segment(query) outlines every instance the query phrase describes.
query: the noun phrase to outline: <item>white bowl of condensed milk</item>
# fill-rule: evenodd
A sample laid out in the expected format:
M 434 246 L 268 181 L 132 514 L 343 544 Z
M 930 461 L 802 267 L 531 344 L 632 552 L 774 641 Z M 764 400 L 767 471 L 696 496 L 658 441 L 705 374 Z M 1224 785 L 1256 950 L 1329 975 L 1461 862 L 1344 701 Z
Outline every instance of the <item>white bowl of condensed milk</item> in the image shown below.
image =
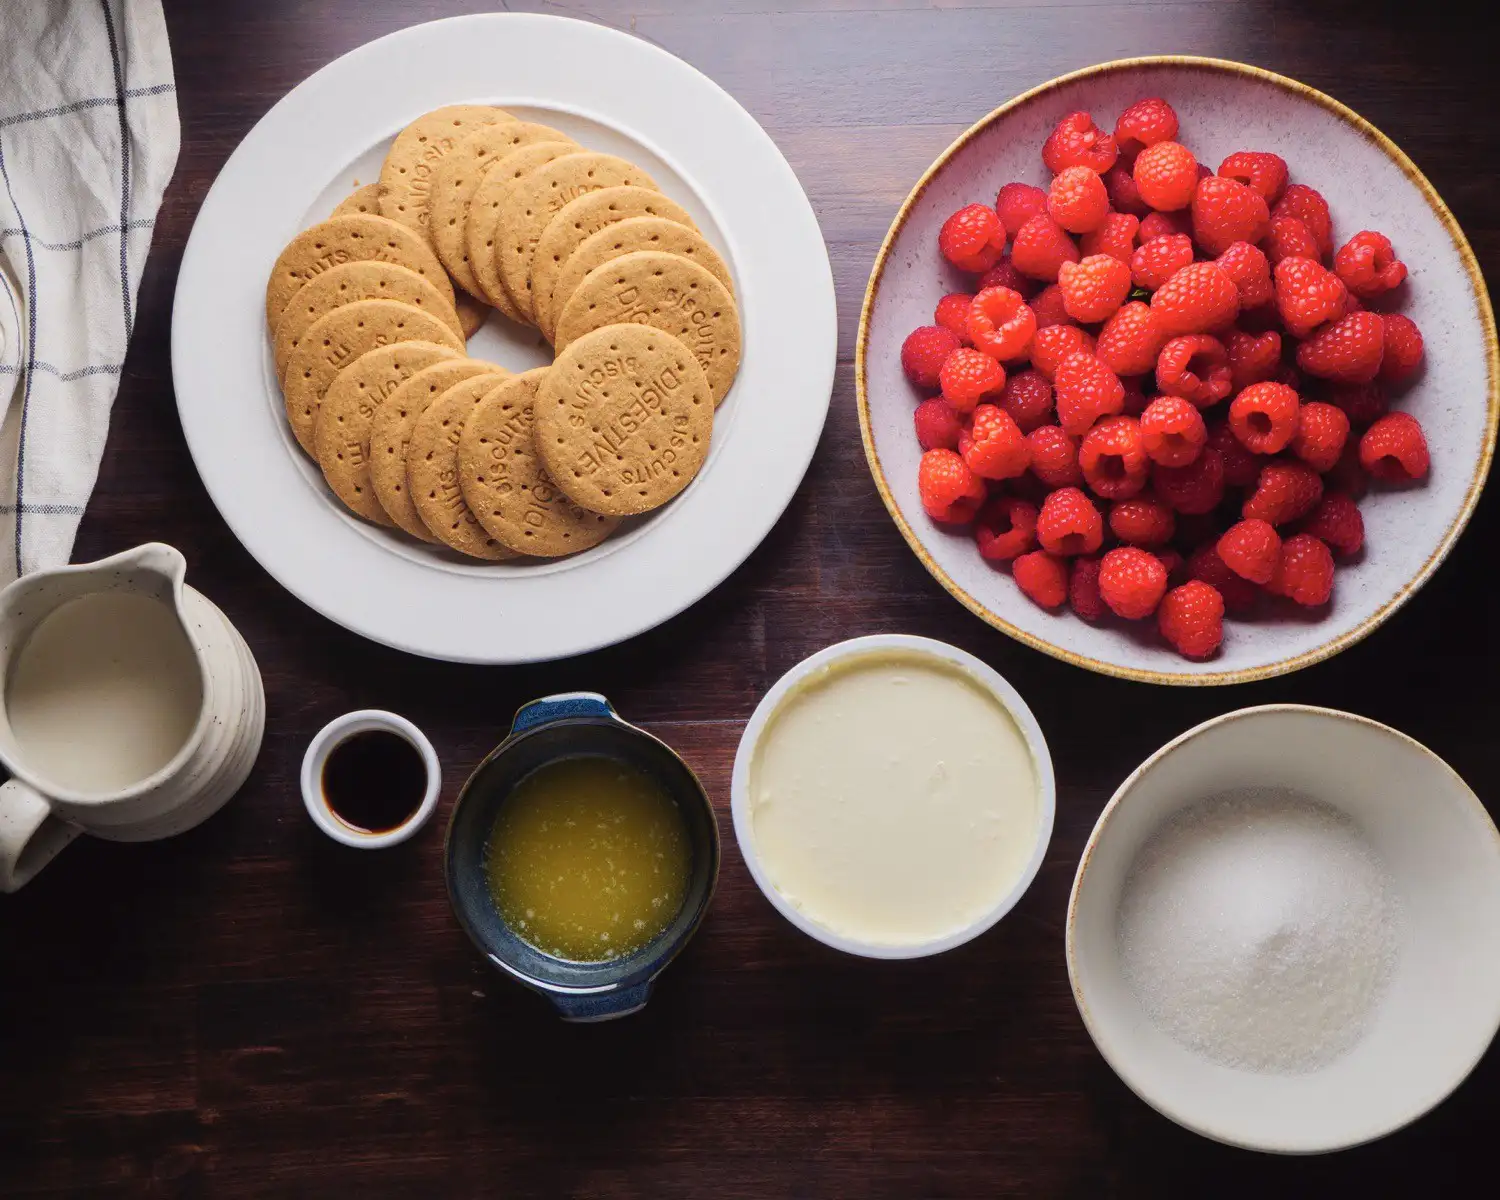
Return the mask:
M 920 958 L 954 948 L 985 932 L 1015 906 L 1030 885 L 1046 853 L 1055 815 L 1055 781 L 1045 738 L 1029 708 L 1010 684 L 979 658 L 945 643 L 908 635 L 875 635 L 844 641 L 816 653 L 787 672 L 764 696 L 742 734 L 733 770 L 731 807 L 738 846 L 758 886 L 773 906 L 797 928 L 831 947 L 868 958 Z

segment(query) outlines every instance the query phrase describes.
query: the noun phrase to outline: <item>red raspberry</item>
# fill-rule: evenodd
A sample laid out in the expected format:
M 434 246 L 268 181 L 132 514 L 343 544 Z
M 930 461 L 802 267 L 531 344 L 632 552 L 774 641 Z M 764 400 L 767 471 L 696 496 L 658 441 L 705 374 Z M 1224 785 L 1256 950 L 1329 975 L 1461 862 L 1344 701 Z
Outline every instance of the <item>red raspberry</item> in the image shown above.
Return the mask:
M 1304 224 L 1294 217 L 1278 216 L 1273 214 L 1263 246 L 1266 254 L 1273 267 L 1284 259 L 1291 257 L 1299 257 L 1317 261 L 1320 256 L 1316 240 Z
M 1420 368 L 1424 354 L 1424 340 L 1415 322 L 1401 314 L 1381 314 L 1384 330 L 1383 356 L 1378 378 L 1392 384 L 1398 384 L 1407 380 Z
M 1131 273 L 1128 266 L 1114 257 L 1100 254 L 1089 256 L 1076 263 L 1063 263 L 1059 270 L 1058 285 L 1062 293 L 1065 311 L 1076 321 L 1089 324 L 1104 321 L 1114 314 L 1124 302 L 1131 288 Z
M 981 400 L 999 392 L 1005 383 L 1005 370 L 992 357 L 972 348 L 962 347 L 953 352 L 943 364 L 939 379 L 943 397 L 961 413 L 970 413 Z
M 1209 540 L 1192 553 L 1186 565 L 1189 578 L 1208 584 L 1220 593 L 1225 608 L 1232 614 L 1245 615 L 1255 608 L 1259 595 L 1258 587 L 1235 573 L 1219 557 L 1215 540 Z
M 1004 226 L 1008 231 L 1016 231 L 1032 217 L 1046 212 L 1047 196 L 1046 190 L 1037 186 L 1019 182 L 1011 182 L 1002 186 L 997 195 L 995 208 Z
M 1213 262 L 1196 262 L 1183 267 L 1152 294 L 1151 305 L 1165 330 L 1172 335 L 1206 333 L 1225 328 L 1233 322 L 1239 311 L 1239 294 L 1236 285 L 1224 269 Z
M 1270 581 L 1279 561 L 1281 540 L 1274 527 L 1266 521 L 1257 519 L 1244 519 L 1232 526 L 1217 540 L 1216 549 L 1222 562 L 1238 575 L 1256 584 L 1264 585 Z
M 1179 127 L 1178 115 L 1164 99 L 1153 97 L 1137 101 L 1123 112 L 1116 123 L 1114 138 L 1122 154 L 1137 154 L 1147 146 L 1176 139 Z
M 1099 335 L 1095 352 L 1100 361 L 1117 374 L 1122 376 L 1141 375 L 1153 369 L 1166 338 L 1156 315 L 1148 305 L 1138 300 L 1124 305 L 1108 318 Z
M 1323 489 L 1321 478 L 1311 467 L 1298 461 L 1280 459 L 1263 465 L 1253 493 L 1244 501 L 1241 512 L 1243 517 L 1263 520 L 1275 526 L 1287 524 L 1304 516 L 1315 507 L 1321 498 Z
M 936 326 L 949 330 L 957 336 L 961 343 L 967 344 L 967 323 L 968 311 L 972 296 L 964 293 L 953 293 L 943 297 L 935 307 L 934 318 Z
M 999 480 L 1013 478 L 1024 474 L 1030 465 L 1030 455 L 1024 436 L 1009 414 L 993 404 L 982 404 L 975 408 L 970 426 L 963 432 L 958 450 L 966 465 L 981 478 Z
M 1181 467 L 1155 466 L 1152 472 L 1152 481 L 1156 494 L 1180 514 L 1198 515 L 1211 512 L 1222 501 L 1225 486 L 1223 460 L 1218 452 L 1206 446 L 1191 463 Z
M 1133 546 L 1126 546 L 1109 551 L 1102 559 L 1099 580 L 1100 592 L 1106 604 L 1118 616 L 1128 619 L 1142 619 L 1155 612 L 1167 588 L 1167 572 L 1160 560 L 1150 553 Z
M 1047 378 L 1034 368 L 1017 372 L 1009 376 L 998 402 L 1001 408 L 1009 414 L 1023 433 L 1028 434 L 1048 422 L 1053 417 L 1053 390 Z
M 1101 174 L 1113 166 L 1118 156 L 1118 149 L 1114 138 L 1098 128 L 1090 114 L 1081 110 L 1066 115 L 1047 138 L 1042 149 L 1042 159 L 1048 170 L 1055 174 L 1073 166 L 1085 166 Z
M 1053 381 L 1059 422 L 1064 431 L 1074 436 L 1083 436 L 1099 418 L 1119 413 L 1123 407 L 1124 389 L 1117 376 L 1091 354 L 1075 353 L 1065 360 L 1056 370 Z
M 1384 351 L 1385 327 L 1380 315 L 1366 311 L 1351 313 L 1320 329 L 1297 348 L 1297 364 L 1306 373 L 1342 383 L 1365 383 L 1374 379 L 1380 369 Z
M 1216 260 L 1235 283 L 1239 291 L 1241 309 L 1246 310 L 1269 304 L 1274 300 L 1274 289 L 1270 263 L 1263 251 L 1246 241 L 1237 241 L 1228 246 Z
M 1069 582 L 1069 602 L 1074 611 L 1080 618 L 1092 622 L 1103 618 L 1106 608 L 1099 587 L 1100 560 L 1095 557 L 1078 557 L 1073 560 Z
M 1415 417 L 1403 412 L 1394 412 L 1381 417 L 1362 436 L 1359 446 L 1360 463 L 1369 474 L 1386 482 L 1404 482 L 1422 478 L 1428 473 L 1430 462 L 1428 446 L 1420 424 Z
M 961 524 L 972 519 L 987 494 L 985 484 L 963 461 L 956 452 L 940 448 L 926 451 L 920 460 L 918 482 L 919 492 L 924 509 L 933 520 L 946 523 Z
M 1312 259 L 1294 256 L 1279 260 L 1274 269 L 1275 293 L 1276 304 L 1289 332 L 1300 338 L 1306 337 L 1319 325 L 1343 317 L 1347 303 L 1347 290 L 1337 277 Z
M 1095 346 L 1093 338 L 1083 330 L 1072 324 L 1053 324 L 1039 328 L 1033 339 L 1030 356 L 1033 366 L 1049 379 L 1054 379 L 1060 364 L 1073 354 L 1080 353 L 1093 354 Z
M 1042 214 L 1032 218 L 1016 232 L 1011 252 L 1011 261 L 1020 272 L 1032 278 L 1049 282 L 1056 281 L 1059 267 L 1065 262 L 1077 262 L 1080 256 L 1077 246 L 1069 235 L 1047 215 Z
M 974 533 L 980 556 L 988 561 L 1009 561 L 1034 548 L 1038 508 L 1022 498 L 1001 495 L 988 501 L 975 518 Z
M 901 363 L 904 373 L 914 386 L 927 390 L 938 387 L 940 371 L 947 358 L 962 345 L 957 335 L 950 330 L 939 326 L 924 326 L 913 331 L 904 341 L 901 350 Z
M 1233 432 L 1245 448 L 1256 454 L 1276 454 L 1290 444 L 1297 433 L 1299 425 L 1300 398 L 1295 390 L 1281 383 L 1268 381 L 1251 385 L 1239 393 L 1230 405 L 1228 419 Z
M 1120 501 L 1112 506 L 1109 516 L 1110 529 L 1119 540 L 1125 543 L 1147 548 L 1164 546 L 1174 536 L 1176 520 L 1173 510 L 1160 500 L 1148 497 L 1139 497 Z
M 1050 553 L 1063 556 L 1092 553 L 1101 547 L 1103 536 L 1103 519 L 1092 501 L 1078 487 L 1063 487 L 1050 493 L 1043 502 L 1037 524 L 1037 537 L 1042 547 Z
M 1144 450 L 1154 463 L 1170 467 L 1185 467 L 1198 457 L 1207 442 L 1208 436 L 1203 417 L 1193 403 L 1180 397 L 1164 394 L 1153 399 L 1142 414 L 1140 421 Z
M 1261 464 L 1259 457 L 1244 447 L 1226 420 L 1209 427 L 1207 433 L 1207 445 L 1218 451 L 1222 457 L 1225 482 L 1228 486 L 1240 488 L 1253 486 L 1258 481 Z
M 1341 555 L 1348 556 L 1355 554 L 1362 548 L 1364 537 L 1364 525 L 1362 515 L 1352 498 L 1342 493 L 1333 492 L 1326 494 L 1302 526 L 1302 532 L 1315 536 Z
M 1271 379 L 1280 368 L 1282 347 L 1280 335 L 1274 331 L 1267 331 L 1258 336 L 1232 329 L 1225 336 L 1224 341 L 1231 369 L 1232 390 L 1239 391 L 1254 383 Z
M 975 348 L 1000 361 L 1010 361 L 1024 357 L 1036 328 L 1035 315 L 1018 293 L 1008 288 L 992 287 L 979 291 L 971 304 L 968 319 L 968 334 Z
M 1196 159 L 1188 149 L 1175 141 L 1165 141 L 1149 146 L 1140 153 L 1132 168 L 1133 177 L 1143 201 L 1157 211 L 1174 211 L 1188 208 L 1198 185 L 1199 178 Z
M 1321 474 L 1330 471 L 1340 458 L 1350 432 L 1350 419 L 1340 408 L 1328 403 L 1312 402 L 1301 405 L 1298 430 L 1291 443 L 1291 450 L 1296 456 Z
M 1287 185 L 1289 174 L 1286 162 L 1280 156 L 1266 152 L 1241 151 L 1230 155 L 1221 163 L 1217 174 L 1240 182 L 1251 188 L 1264 198 L 1268 204 L 1274 204 L 1279 200 Z
M 1200 407 L 1210 407 L 1230 395 L 1232 377 L 1228 355 L 1222 343 L 1214 337 L 1201 334 L 1174 338 L 1165 343 L 1159 356 L 1156 371 L 1157 383 L 1161 392 L 1186 399 Z
M 1191 213 L 1185 210 L 1175 212 L 1151 212 L 1141 220 L 1141 227 L 1139 233 L 1139 242 L 1143 245 L 1160 237 L 1178 234 L 1191 236 Z
M 964 271 L 979 273 L 987 270 L 998 261 L 1006 241 L 1006 231 L 995 211 L 981 204 L 969 204 L 952 214 L 941 227 L 938 240 L 940 252 L 952 265 Z
M 1315 240 L 1321 257 L 1331 254 L 1333 249 L 1332 219 L 1329 207 L 1325 199 L 1313 188 L 1300 184 L 1293 184 L 1286 188 L 1271 215 L 1294 217 L 1301 221 Z
M 1122 163 L 1118 163 L 1102 175 L 1112 208 L 1116 212 L 1143 218 L 1152 211 L 1141 199 L 1129 167 Z
M 1329 401 L 1345 413 L 1353 426 L 1364 427 L 1370 425 L 1387 411 L 1389 407 L 1383 387 L 1377 381 L 1360 385 L 1333 386 L 1328 392 Z
M 1031 471 L 1042 484 L 1051 489 L 1074 487 L 1083 484 L 1083 476 L 1079 466 L 1077 445 L 1058 425 L 1044 425 L 1027 434 L 1027 441 L 1031 456 Z
M 1063 302 L 1062 292 L 1055 282 L 1045 287 L 1030 303 L 1039 331 L 1045 328 L 1064 325 L 1072 326 L 1073 322 L 1066 312 Z
M 1081 234 L 1099 228 L 1109 213 L 1108 193 L 1098 173 L 1082 166 L 1073 166 L 1065 169 L 1053 179 L 1048 196 L 1048 213 L 1055 222 L 1070 233 Z
M 1407 276 L 1407 268 L 1396 256 L 1392 243 L 1382 234 L 1372 231 L 1362 231 L 1355 234 L 1334 256 L 1334 270 L 1352 294 L 1365 299 L 1376 297 L 1400 285 Z
M 1018 293 L 1024 298 L 1030 298 L 1040 290 L 1039 284 L 1021 273 L 1008 258 L 1004 258 L 979 277 L 976 286 L 976 292 L 993 287 L 1006 287 Z
M 1177 272 L 1193 262 L 1194 252 L 1191 238 L 1186 235 L 1173 233 L 1157 237 L 1145 242 L 1133 252 L 1131 260 L 1132 277 L 1136 286 L 1153 291 L 1161 287 Z
M 923 450 L 942 449 L 957 450 L 963 425 L 963 418 L 948 402 L 939 397 L 934 397 L 919 404 L 914 411 L 914 423 L 917 439 Z
M 1056 609 L 1068 600 L 1068 565 L 1066 560 L 1056 558 L 1044 551 L 1033 551 L 1015 558 L 1012 567 L 1013 577 L 1024 594 L 1043 608 Z
M 1210 176 L 1201 181 L 1192 197 L 1191 206 L 1194 240 L 1210 255 L 1220 255 L 1236 242 L 1257 243 L 1268 231 L 1270 215 L 1266 200 L 1257 192 L 1237 181 L 1219 176 Z
M 1162 635 L 1180 654 L 1191 659 L 1205 659 L 1211 656 L 1222 642 L 1225 601 L 1220 592 L 1211 585 L 1198 580 L 1192 580 L 1168 592 L 1162 599 L 1158 612 L 1158 626 Z
M 1287 538 L 1283 544 L 1273 576 L 1266 585 L 1268 591 L 1291 599 L 1300 605 L 1314 607 L 1326 603 L 1330 598 L 1334 579 L 1335 565 L 1329 548 L 1317 538 L 1302 532 Z
M 1100 227 L 1083 235 L 1080 242 L 1081 253 L 1086 257 L 1099 254 L 1105 254 L 1117 259 L 1128 266 L 1133 255 L 1140 222 L 1135 216 L 1120 212 L 1109 212 Z
M 1084 435 L 1079 452 L 1079 462 L 1086 481 L 1093 492 L 1104 499 L 1121 500 L 1134 496 L 1143 490 L 1148 480 L 1150 464 L 1145 452 L 1139 422 L 1131 417 L 1120 415 L 1101 420 Z

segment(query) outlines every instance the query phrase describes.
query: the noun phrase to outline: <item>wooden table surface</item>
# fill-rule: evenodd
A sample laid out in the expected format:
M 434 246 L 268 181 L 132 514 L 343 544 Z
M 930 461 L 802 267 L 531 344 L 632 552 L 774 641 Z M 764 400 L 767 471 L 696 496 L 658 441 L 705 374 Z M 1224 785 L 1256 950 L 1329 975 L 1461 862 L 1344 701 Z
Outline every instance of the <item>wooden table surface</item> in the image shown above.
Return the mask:
M 1493 493 L 1436 579 L 1377 634 L 1332 662 L 1264 684 L 1217 690 L 1163 690 L 1093 676 L 1020 646 L 966 614 L 911 557 L 876 496 L 859 443 L 850 363 L 858 304 L 879 242 L 912 180 L 962 128 L 1011 95 L 1064 71 L 1125 54 L 1184 51 L 1243 59 L 1299 78 L 1354 106 L 1408 151 L 1451 205 L 1490 275 L 1500 268 L 1497 91 L 1488 42 L 1465 28 L 1357 2 L 985 3 L 981 0 L 608 0 L 531 6 L 629 29 L 687 59 L 732 92 L 776 139 L 808 190 L 830 247 L 840 302 L 840 364 L 827 428 L 805 484 L 764 545 L 718 590 L 663 628 L 601 654 L 530 669 L 485 669 L 424 662 L 363 641 L 294 601 L 241 549 L 208 500 L 179 431 L 169 367 L 169 318 L 179 259 L 198 207 L 228 153 L 272 103 L 316 68 L 367 40 L 416 21 L 492 6 L 443 0 L 170 0 L 183 149 L 156 231 L 105 462 L 76 547 L 79 561 L 159 538 L 186 552 L 191 582 L 224 607 L 263 669 L 270 712 L 262 756 L 239 799 L 196 832 L 137 848 L 81 840 L 20 895 L 0 898 L 0 1191 L 7 1195 L 845 1197 L 1233 1194 L 1446 1194 L 1492 1162 L 1500 1055 L 1492 1051 L 1453 1098 L 1413 1127 L 1372 1146 L 1321 1159 L 1283 1160 L 1219 1147 L 1179 1129 L 1135 1098 L 1097 1055 L 1073 1006 L 1063 958 L 1064 905 L 1080 851 L 1105 799 L 1143 756 L 1197 721 L 1249 704 L 1297 700 L 1349 709 L 1398 726 L 1442 754 L 1485 797 L 1500 783 L 1495 690 L 1459 685 L 1458 667 L 1492 662 L 1487 562 L 1499 532 Z M 333 714 L 370 705 L 403 711 L 429 732 L 444 763 L 444 807 L 526 698 L 570 688 L 595 688 L 683 753 L 713 793 L 726 843 L 721 886 L 708 921 L 642 1015 L 601 1027 L 571 1027 L 481 963 L 450 916 L 440 870 L 441 821 L 409 846 L 375 855 L 344 851 L 313 830 L 300 805 L 296 771 L 308 737 Z M 734 846 L 727 813 L 730 764 L 741 728 L 761 693 L 791 664 L 835 639 L 888 630 L 934 635 L 974 651 L 1005 674 L 1033 706 L 1056 756 L 1057 828 L 1042 873 L 1015 912 L 978 942 L 933 960 L 891 965 L 838 956 L 791 929 L 758 894 Z

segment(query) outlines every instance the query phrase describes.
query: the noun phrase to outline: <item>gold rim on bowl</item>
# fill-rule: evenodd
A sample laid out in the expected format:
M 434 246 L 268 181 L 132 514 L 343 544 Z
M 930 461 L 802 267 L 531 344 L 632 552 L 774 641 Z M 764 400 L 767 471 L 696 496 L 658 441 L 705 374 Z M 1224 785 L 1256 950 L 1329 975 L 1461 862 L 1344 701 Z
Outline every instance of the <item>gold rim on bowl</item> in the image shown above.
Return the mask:
M 872 477 L 889 514 L 917 559 L 950 594 L 986 623 L 1025 644 L 1061 660 L 1099 673 L 1142 682 L 1184 686 L 1211 686 L 1251 682 L 1289 673 L 1328 659 L 1368 636 L 1415 594 L 1447 556 L 1473 514 L 1487 477 L 1500 425 L 1500 354 L 1493 311 L 1478 263 L 1465 236 L 1444 201 L 1408 156 L 1386 135 L 1347 106 L 1312 87 L 1270 71 L 1234 61 L 1207 57 L 1164 55 L 1113 60 L 1056 77 L 1000 105 L 965 131 L 928 167 L 904 201 L 882 243 L 867 284 L 858 327 L 855 358 L 856 394 L 862 441 Z M 1181 67 L 1241 76 L 1286 90 L 1327 110 L 1381 149 L 1420 193 L 1448 234 L 1468 276 L 1481 324 L 1486 353 L 1487 417 L 1483 445 L 1460 510 L 1426 561 L 1391 598 L 1352 629 L 1311 650 L 1258 667 L 1194 674 L 1134 668 L 1082 655 L 1027 632 L 998 615 L 963 589 L 931 556 L 895 501 L 875 446 L 868 403 L 866 364 L 870 319 L 890 253 L 911 212 L 932 181 L 968 143 L 1002 117 L 1065 86 L 1088 79 L 1138 68 Z

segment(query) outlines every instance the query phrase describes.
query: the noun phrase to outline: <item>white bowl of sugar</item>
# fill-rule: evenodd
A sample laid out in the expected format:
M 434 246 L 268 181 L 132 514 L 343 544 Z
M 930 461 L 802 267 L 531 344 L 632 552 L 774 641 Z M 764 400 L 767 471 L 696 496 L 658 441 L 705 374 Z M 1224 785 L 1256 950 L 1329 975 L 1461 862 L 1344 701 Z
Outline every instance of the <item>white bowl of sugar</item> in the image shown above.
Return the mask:
M 1401 733 L 1363 718 L 1321 708 L 1279 705 L 1236 711 L 1194 728 L 1158 751 L 1124 782 L 1102 813 L 1081 859 L 1070 901 L 1065 948 L 1075 1000 L 1098 1049 L 1131 1090 L 1167 1117 L 1209 1138 L 1252 1149 L 1291 1154 L 1328 1152 L 1379 1138 L 1422 1116 L 1464 1081 L 1500 1028 L 1500 834 L 1474 793 L 1441 759 Z

